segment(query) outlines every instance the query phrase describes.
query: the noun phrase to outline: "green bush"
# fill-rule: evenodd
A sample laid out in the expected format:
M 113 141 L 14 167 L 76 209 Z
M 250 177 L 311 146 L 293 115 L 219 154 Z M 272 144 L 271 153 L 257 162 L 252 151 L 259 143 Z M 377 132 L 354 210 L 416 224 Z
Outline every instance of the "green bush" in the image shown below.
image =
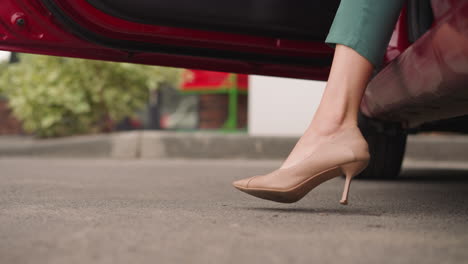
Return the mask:
M 179 70 L 172 68 L 108 62 L 37 55 L 21 54 L 19 63 L 0 67 L 0 92 L 9 99 L 9 103 L 15 116 L 23 122 L 24 129 L 41 137 L 54 137 L 103 131 L 107 120 L 119 121 L 123 118 L 131 115 L 147 103 L 150 90 L 155 89 L 162 83 L 170 83 L 177 85 L 179 74 Z

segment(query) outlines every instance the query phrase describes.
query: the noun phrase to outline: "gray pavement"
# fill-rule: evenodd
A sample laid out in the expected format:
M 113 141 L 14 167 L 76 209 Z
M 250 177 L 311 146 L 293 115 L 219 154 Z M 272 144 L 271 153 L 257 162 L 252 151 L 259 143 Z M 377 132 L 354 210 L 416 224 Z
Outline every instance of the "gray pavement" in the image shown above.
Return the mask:
M 269 171 L 280 165 L 280 161 L 212 160 L 104 160 L 0 158 L 0 263 L 215 263 L 437 263 L 468 263 L 468 167 L 463 162 L 452 168 L 443 163 L 419 163 L 406 160 L 402 177 L 396 181 L 355 181 L 352 187 L 349 207 L 338 204 L 344 181 L 339 177 L 320 186 L 296 204 L 283 205 L 250 197 L 230 187 L 231 180 Z
M 111 158 L 156 159 L 190 158 L 219 159 L 261 159 L 265 160 L 274 159 L 285 159 L 298 140 L 298 137 L 251 136 L 244 132 L 234 133 L 227 133 L 212 131 L 133 131 L 107 134 L 86 135 L 51 139 L 35 139 L 31 137 L 19 136 L 0 136 L 0 157 L 31 157 L 52 158 L 56 157 L 83 158 Z M 442 134 L 437 135 L 417 134 L 408 135 L 405 158 L 425 161 L 445 161 L 468 162 L 468 136 L 457 134 Z

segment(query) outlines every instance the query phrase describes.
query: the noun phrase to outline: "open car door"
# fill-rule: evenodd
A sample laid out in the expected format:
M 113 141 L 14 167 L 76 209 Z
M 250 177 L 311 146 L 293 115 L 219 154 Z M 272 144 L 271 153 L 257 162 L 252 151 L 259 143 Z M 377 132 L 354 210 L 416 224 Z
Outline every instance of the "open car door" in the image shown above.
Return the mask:
M 196 1 L 184 0 L 5 0 L 0 0 L 0 49 L 21 52 L 148 64 L 205 69 L 209 70 L 294 77 L 323 80 L 327 77 L 332 57 L 332 49 L 323 43 L 340 0 L 321 1 L 317 0 L 299 0 L 295 1 L 273 0 L 240 0 L 232 1 L 202 0 Z

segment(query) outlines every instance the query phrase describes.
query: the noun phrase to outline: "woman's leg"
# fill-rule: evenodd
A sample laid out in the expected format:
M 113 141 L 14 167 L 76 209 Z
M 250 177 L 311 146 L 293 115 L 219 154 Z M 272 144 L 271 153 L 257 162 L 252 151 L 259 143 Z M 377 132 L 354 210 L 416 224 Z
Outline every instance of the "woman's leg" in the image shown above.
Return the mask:
M 346 205 L 351 179 L 368 165 L 369 157 L 368 146 L 357 126 L 357 118 L 360 104 L 363 94 L 374 68 L 379 65 L 391 35 L 392 30 L 397 19 L 403 0 L 380 1 L 370 0 L 342 0 L 326 42 L 336 45 L 334 57 L 327 85 L 316 114 L 309 126 L 281 167 L 281 168 L 265 175 L 258 175 L 234 182 L 233 185 L 240 190 L 256 197 L 281 202 L 289 203 L 298 201 L 311 190 L 326 180 L 345 174 L 346 181 L 341 203 Z
M 359 107 L 363 93 L 373 70 L 373 66 L 369 61 L 352 49 L 343 45 L 337 45 L 333 62 L 327 85 L 322 98 L 320 104 L 312 121 L 305 132 L 281 167 L 283 168 L 291 166 L 299 162 L 314 151 L 316 146 L 342 129 L 352 126 L 357 126 L 357 119 Z
M 360 103 L 365 89 L 375 67 L 379 66 L 383 57 L 404 0 L 381 1 L 369 0 L 342 0 L 326 42 L 336 46 L 334 57 L 327 85 L 319 106 L 312 121 L 288 157 L 280 167 L 284 168 L 289 167 L 299 162 L 315 150 L 316 146 L 325 140 L 346 127 L 357 126 L 357 119 Z

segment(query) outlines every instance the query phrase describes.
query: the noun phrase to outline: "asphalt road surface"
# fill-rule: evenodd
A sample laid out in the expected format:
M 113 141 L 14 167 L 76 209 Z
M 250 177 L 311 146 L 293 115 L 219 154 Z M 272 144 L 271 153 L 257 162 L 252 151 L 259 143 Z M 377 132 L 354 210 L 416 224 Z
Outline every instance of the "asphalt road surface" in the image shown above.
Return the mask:
M 27 263 L 159 263 L 343 263 L 468 263 L 468 169 L 463 166 L 451 167 L 430 163 L 431 169 L 424 164 L 407 163 L 400 181 L 353 181 L 349 206 L 340 205 L 339 201 L 344 180 L 339 177 L 320 186 L 296 204 L 289 205 L 279 204 L 251 197 L 234 189 L 230 184 L 233 180 L 256 174 L 269 172 L 281 164 L 277 161 L 206 160 L 202 161 L 152 161 L 41 159 L 0 159 L 0 264 Z

